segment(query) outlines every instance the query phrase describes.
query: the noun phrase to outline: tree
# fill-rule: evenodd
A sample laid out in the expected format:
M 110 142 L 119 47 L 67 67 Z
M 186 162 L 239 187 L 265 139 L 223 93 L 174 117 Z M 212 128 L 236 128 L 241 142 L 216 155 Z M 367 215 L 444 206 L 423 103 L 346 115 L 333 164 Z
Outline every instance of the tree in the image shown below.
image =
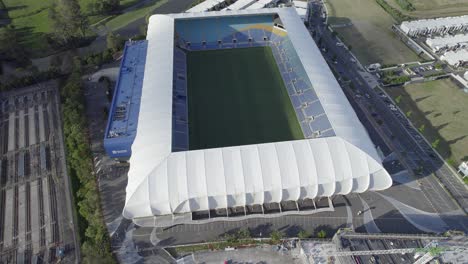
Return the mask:
M 270 237 L 270 238 L 273 243 L 277 243 L 281 241 L 280 240 L 283 238 L 283 234 L 279 231 L 275 230 L 271 232 Z
M 327 234 L 325 230 L 321 230 L 317 233 L 317 237 L 320 238 L 325 238 Z
M 225 234 L 224 236 L 224 240 L 230 244 L 238 243 L 238 241 L 239 241 L 237 236 L 234 234 Z
M 395 99 L 395 102 L 398 104 L 400 104 L 402 97 L 400 94 L 399 97 L 398 95 Z
M 0 60 L 12 60 L 17 62 L 22 65 L 30 61 L 29 60 L 22 45 L 20 44 L 20 40 L 15 28 L 13 25 L 8 25 L 8 26 L 0 28 Z
M 410 110 L 406 112 L 406 117 L 409 118 L 411 117 L 412 113 L 412 111 Z
M 440 139 L 438 139 L 434 140 L 431 144 L 432 148 L 437 149 L 440 143 Z
M 350 52 L 352 50 L 352 46 L 351 45 L 347 45 L 349 46 L 347 47 Z
M 239 239 L 246 239 L 251 238 L 251 235 L 249 230 L 247 229 L 242 229 L 238 231 L 237 234 L 236 234 Z
M 309 238 L 310 237 L 310 233 L 306 232 L 308 231 L 302 230 L 298 233 L 298 238 L 303 239 Z
M 87 6 L 88 11 L 92 14 L 96 15 L 101 14 L 108 14 L 113 13 L 119 10 L 120 8 L 120 1 L 118 0 L 100 0 L 98 1 L 89 3 Z
M 87 18 L 81 12 L 80 6 L 77 0 L 55 0 L 49 12 L 49 17 L 53 22 L 53 26 L 55 37 L 60 42 L 63 44 L 68 44 L 72 40 L 86 36 L 86 31 L 89 26 Z
M 124 41 L 123 40 L 121 36 L 111 31 L 111 32 L 108 33 L 106 39 L 107 48 L 109 49 L 116 50 L 120 50 L 122 47 Z
M 425 125 L 423 123 L 418 129 L 420 133 L 423 133 L 425 129 Z

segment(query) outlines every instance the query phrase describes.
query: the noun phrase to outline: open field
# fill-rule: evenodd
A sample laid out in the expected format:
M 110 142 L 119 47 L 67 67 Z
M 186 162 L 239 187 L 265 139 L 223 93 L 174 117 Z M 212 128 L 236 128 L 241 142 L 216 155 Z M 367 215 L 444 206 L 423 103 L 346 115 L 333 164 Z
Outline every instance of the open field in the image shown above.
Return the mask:
M 418 56 L 409 48 L 395 36 L 391 29 L 391 27 L 395 22 L 391 16 L 387 13 L 373 0 L 327 0 L 326 2 L 329 13 L 329 23 L 338 33 L 345 43 L 352 46 L 352 51 L 359 59 L 364 64 L 378 63 L 388 64 L 401 63 L 419 60 Z
M 156 0 L 152 1 L 149 1 L 149 3 L 140 7 L 124 13 L 113 18 L 104 24 L 110 30 L 116 30 L 126 25 L 139 19 L 144 17 L 149 14 L 152 14 L 153 10 L 168 2 L 168 0 Z
M 424 125 L 423 134 L 429 142 L 433 142 L 437 139 L 441 139 L 437 151 L 447 160 L 451 159 L 457 163 L 463 160 L 468 160 L 468 121 L 468 95 L 454 83 L 449 79 L 443 79 L 434 81 L 422 83 L 416 83 L 408 85 L 403 88 L 399 87 L 392 87 L 385 90 L 394 98 L 402 96 L 399 106 L 405 113 L 412 111 L 410 118 L 417 129 Z
M 303 139 L 303 135 L 270 47 L 256 47 L 258 48 L 205 51 L 190 52 L 187 57 L 188 71 L 189 140 L 189 150 L 271 142 L 299 139 Z
M 396 0 L 386 0 L 389 4 L 401 11 L 402 13 L 418 18 L 426 18 L 448 16 L 455 16 L 464 15 L 468 14 L 468 4 L 466 0 L 412 0 L 410 1 L 416 10 L 409 12 L 401 9 L 396 2 Z

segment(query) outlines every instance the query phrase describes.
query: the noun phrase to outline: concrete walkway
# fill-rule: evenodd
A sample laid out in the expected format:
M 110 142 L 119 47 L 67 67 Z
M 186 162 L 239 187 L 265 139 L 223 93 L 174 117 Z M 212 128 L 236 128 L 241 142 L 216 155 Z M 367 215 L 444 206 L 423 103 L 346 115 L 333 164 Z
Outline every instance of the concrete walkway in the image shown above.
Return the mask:
M 375 223 L 372 214 L 371 209 L 367 203 L 360 197 L 359 197 L 363 205 L 363 213 L 364 224 L 365 228 L 368 233 L 381 233 L 381 231 Z
M 135 229 L 133 222 L 128 227 L 126 232 L 125 234 L 125 238 L 120 249 L 116 252 L 117 258 L 119 259 L 120 263 L 135 263 L 143 259 L 138 253 L 133 241 L 133 232 Z

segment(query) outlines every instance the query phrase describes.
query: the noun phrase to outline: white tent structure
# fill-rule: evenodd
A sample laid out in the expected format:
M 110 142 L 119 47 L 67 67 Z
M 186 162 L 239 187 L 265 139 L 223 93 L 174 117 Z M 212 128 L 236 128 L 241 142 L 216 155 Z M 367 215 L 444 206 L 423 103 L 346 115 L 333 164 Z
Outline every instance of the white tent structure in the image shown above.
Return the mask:
M 391 177 L 384 168 L 374 146 L 314 42 L 294 8 L 228 11 L 163 15 L 153 15 L 150 19 L 147 36 L 148 48 L 137 133 L 132 149 L 126 199 L 123 215 L 138 224 L 148 226 L 162 226 L 192 222 L 191 213 L 197 211 L 224 209 L 311 199 L 355 192 L 360 193 L 369 190 L 384 190 L 392 185 Z M 254 15 L 255 14 L 278 14 L 331 123 L 336 136 L 323 138 L 178 152 L 171 152 L 172 122 L 174 24 L 175 20 L 185 18 Z

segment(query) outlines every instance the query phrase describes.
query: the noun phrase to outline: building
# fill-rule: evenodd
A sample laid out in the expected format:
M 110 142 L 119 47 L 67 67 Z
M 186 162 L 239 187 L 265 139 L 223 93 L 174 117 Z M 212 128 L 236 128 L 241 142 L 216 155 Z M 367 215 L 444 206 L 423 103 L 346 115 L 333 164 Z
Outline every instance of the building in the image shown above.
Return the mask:
M 224 8 L 229 5 L 228 4 L 226 1 L 227 0 L 206 0 L 195 6 L 194 6 L 186 11 L 187 12 L 203 12 L 208 11 L 219 10 Z
M 256 0 L 239 0 L 237 1 L 223 9 L 224 10 L 240 10 L 245 9 L 256 2 Z
M 426 44 L 431 48 L 433 52 L 437 52 L 449 50 L 453 50 L 466 48 L 468 45 L 468 34 L 459 34 L 451 36 L 446 36 L 430 38 L 426 39 Z
M 441 60 L 445 61 L 450 65 L 456 67 L 465 66 L 468 61 L 468 49 L 460 49 L 458 50 L 445 52 L 440 58 Z
M 130 41 L 125 44 L 118 79 L 115 87 L 114 94 L 109 113 L 108 122 L 105 133 L 104 142 L 104 147 L 108 155 L 112 158 L 126 160 L 131 156 L 131 146 L 136 136 L 140 103 L 145 66 L 145 62 L 148 44 L 147 41 Z
M 463 162 L 459 165 L 458 170 L 458 172 L 463 174 L 464 177 L 467 177 L 468 175 L 468 164 L 467 162 Z
M 204 12 L 208 11 L 231 10 L 254 9 L 259 9 L 267 7 L 274 7 L 280 0 L 240 0 L 234 1 L 218 0 L 206 0 L 195 6 L 187 10 L 186 12 Z
M 431 19 L 425 19 L 410 21 L 405 21 L 400 25 L 400 29 L 409 36 L 418 36 L 430 34 L 444 34 L 452 31 L 465 32 L 468 30 L 468 14 L 463 16 L 451 17 L 447 17 Z
M 308 2 L 300 1 L 292 1 L 297 13 L 303 21 L 306 21 L 309 15 L 308 6 Z
M 146 49 L 146 59 L 135 60 L 135 55 L 127 62 L 122 62 L 121 74 L 137 71 L 139 62 L 144 64 L 144 75 L 140 97 L 137 131 L 128 136 L 135 139 L 131 148 L 130 166 L 123 216 L 142 226 L 170 226 L 176 224 L 262 217 L 274 217 L 286 214 L 309 214 L 320 210 L 318 204 L 325 200 L 334 195 L 364 192 L 368 190 L 384 190 L 392 185 L 391 177 L 381 164 L 381 160 L 373 144 L 321 54 L 294 8 L 274 8 L 269 9 L 154 15 L 149 20 L 147 40 L 141 44 L 141 50 Z M 235 52 L 254 47 L 265 49 L 272 54 L 271 58 L 289 103 L 303 139 L 256 143 L 245 145 L 227 145 L 211 148 L 191 148 L 190 122 L 195 125 L 197 120 L 191 120 L 189 115 L 190 97 L 186 95 L 190 85 L 187 77 L 193 69 L 187 62 L 187 57 L 193 52 L 227 50 Z M 112 113 L 119 109 L 120 103 L 114 101 Z M 240 123 L 232 119 L 233 129 Z M 216 101 L 219 94 L 208 97 Z M 129 62 L 133 70 L 126 69 Z M 224 134 L 215 136 L 222 139 Z M 138 75 L 132 80 L 140 80 Z

